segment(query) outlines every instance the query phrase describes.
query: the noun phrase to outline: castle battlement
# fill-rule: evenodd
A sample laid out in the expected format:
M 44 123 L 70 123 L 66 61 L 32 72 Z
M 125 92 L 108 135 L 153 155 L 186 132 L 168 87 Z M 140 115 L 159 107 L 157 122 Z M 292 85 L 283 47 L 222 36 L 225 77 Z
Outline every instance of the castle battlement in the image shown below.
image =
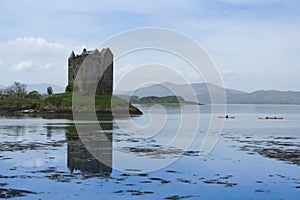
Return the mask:
M 90 51 L 86 51 L 85 47 L 80 55 L 75 55 L 74 51 L 72 51 L 68 60 L 68 85 L 78 90 L 83 93 L 87 93 L 90 89 L 92 85 L 94 85 L 98 82 L 96 93 L 99 94 L 112 94 L 113 90 L 113 55 L 109 48 L 103 48 L 100 53 L 98 49 Z M 78 81 L 74 86 L 76 76 Z

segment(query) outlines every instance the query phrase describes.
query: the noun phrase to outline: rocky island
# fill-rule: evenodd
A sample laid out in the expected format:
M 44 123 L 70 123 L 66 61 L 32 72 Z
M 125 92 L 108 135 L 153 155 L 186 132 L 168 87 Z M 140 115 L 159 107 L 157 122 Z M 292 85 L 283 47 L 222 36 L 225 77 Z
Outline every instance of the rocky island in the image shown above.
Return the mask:
M 11 86 L 0 91 L 0 113 L 24 113 L 61 114 L 72 114 L 73 107 L 72 102 L 73 94 L 76 94 L 76 102 L 78 99 L 81 105 L 80 111 L 85 112 L 90 112 L 94 109 L 97 115 L 111 115 L 115 112 L 120 115 L 124 114 L 137 115 L 141 115 L 142 113 L 139 109 L 133 106 L 127 101 L 113 95 L 113 55 L 109 48 L 105 48 L 100 51 L 97 49 L 88 52 L 85 48 L 80 55 L 75 55 L 73 50 L 68 60 L 68 84 L 64 93 L 54 94 L 51 87 L 47 88 L 47 94 L 42 95 L 36 91 L 26 92 L 26 85 L 16 82 Z M 91 108 L 87 106 L 91 100 L 95 102 L 94 108 Z M 92 94 L 93 86 L 96 86 L 95 90 L 96 90 L 95 94 Z
M 68 92 L 59 94 L 55 94 L 41 95 L 36 91 L 26 92 L 21 95 L 20 90 L 15 90 L 12 94 L 8 95 L 3 94 L 5 90 L 9 90 L 9 88 L 15 87 L 16 84 L 19 85 L 19 83 L 15 83 L 15 84 L 7 89 L 1 91 L 0 110 L 0 114 L 19 114 L 23 113 L 32 114 L 43 114 L 68 115 L 72 115 L 72 93 Z M 132 115 L 141 115 L 142 113 L 139 109 L 133 106 L 127 101 L 113 95 L 101 94 L 103 95 L 95 95 L 95 107 L 97 115 L 112 115 L 112 110 L 116 110 L 120 114 L 125 114 L 129 112 L 131 116 Z M 80 96 L 80 101 L 88 102 L 89 98 L 88 96 Z M 84 106 L 82 111 L 84 112 Z

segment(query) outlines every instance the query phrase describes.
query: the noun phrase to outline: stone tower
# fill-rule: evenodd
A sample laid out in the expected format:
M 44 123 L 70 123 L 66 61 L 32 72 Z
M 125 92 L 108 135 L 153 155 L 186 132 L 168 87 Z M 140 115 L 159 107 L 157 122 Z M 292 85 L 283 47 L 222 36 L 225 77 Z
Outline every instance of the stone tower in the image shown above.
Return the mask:
M 113 55 L 109 48 L 105 48 L 100 52 L 96 49 L 92 51 L 88 51 L 84 48 L 83 51 L 80 55 L 75 55 L 73 50 L 68 60 L 68 85 L 84 94 L 87 93 L 92 92 L 91 89 L 97 82 L 96 94 L 112 94 L 113 90 Z M 77 80 L 76 84 L 74 83 L 77 75 Z

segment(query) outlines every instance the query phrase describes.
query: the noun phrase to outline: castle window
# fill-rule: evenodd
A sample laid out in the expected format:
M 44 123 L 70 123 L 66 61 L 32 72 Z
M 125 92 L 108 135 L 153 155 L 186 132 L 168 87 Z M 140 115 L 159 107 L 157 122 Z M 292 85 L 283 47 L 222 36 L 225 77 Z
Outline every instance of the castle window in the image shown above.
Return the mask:
M 75 78 L 74 74 L 73 76 L 73 80 Z

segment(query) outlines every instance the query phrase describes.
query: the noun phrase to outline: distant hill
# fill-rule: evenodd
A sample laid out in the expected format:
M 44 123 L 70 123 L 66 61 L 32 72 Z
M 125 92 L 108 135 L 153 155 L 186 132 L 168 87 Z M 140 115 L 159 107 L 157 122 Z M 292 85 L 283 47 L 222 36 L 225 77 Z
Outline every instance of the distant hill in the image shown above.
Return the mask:
M 190 93 L 191 89 L 194 90 L 195 94 L 198 98 L 198 102 L 206 104 L 210 103 L 211 99 L 209 92 L 209 91 L 213 91 L 215 93 L 219 93 L 224 90 L 223 88 L 209 83 L 208 84 L 202 83 L 194 83 L 190 85 L 182 85 L 171 83 L 165 83 L 161 84 L 157 84 L 138 89 L 134 91 L 133 96 L 138 96 L 139 98 L 151 96 L 163 97 L 166 96 L 179 96 L 183 97 L 186 101 L 195 101 L 192 94 Z M 225 89 L 227 96 L 232 96 L 238 94 L 246 94 L 248 93 L 242 91 L 229 89 Z M 122 96 L 126 96 L 126 94 L 130 94 L 131 92 L 126 93 L 126 92 L 121 95 L 119 95 L 117 91 L 116 93 L 121 97 Z M 174 94 L 171 90 L 178 92 L 179 93 Z
M 251 93 L 238 90 L 224 88 L 208 83 L 194 83 L 190 85 L 182 85 L 171 83 L 165 83 L 152 85 L 146 87 L 140 88 L 133 92 L 133 96 L 135 96 L 140 98 L 152 96 L 162 97 L 165 96 L 175 96 L 173 95 L 182 96 L 185 100 L 189 101 L 193 100 L 188 92 L 190 87 L 193 89 L 199 101 L 197 102 L 207 104 L 211 103 L 211 99 L 209 91 L 211 91 L 216 94 L 222 92 L 220 91 L 225 90 L 226 94 L 227 103 L 232 104 L 300 104 L 300 92 L 292 91 L 263 90 L 252 92 Z M 125 96 L 132 92 L 125 93 L 127 92 L 120 93 L 123 95 L 120 95 L 116 92 L 118 96 L 127 97 Z M 180 93 L 174 94 L 171 90 L 178 91 Z
M 202 105 L 200 104 L 195 102 L 187 101 L 183 98 L 179 96 L 166 96 L 162 97 L 151 96 L 147 97 L 141 97 L 143 98 L 133 100 L 131 97 L 131 103 L 136 104 L 177 104 L 175 105 L 183 104 L 187 104 Z
M 29 92 L 35 90 L 42 94 L 45 93 L 47 93 L 47 87 L 52 87 L 53 91 L 53 93 L 61 93 L 65 92 L 65 87 L 62 87 L 58 85 L 45 83 L 40 83 L 38 84 L 26 84 L 27 86 L 27 91 Z
M 227 102 L 233 104 L 300 104 L 300 92 L 290 91 L 285 91 L 265 90 L 261 90 L 259 91 L 255 91 L 255 92 L 238 95 L 234 95 L 227 99 Z

